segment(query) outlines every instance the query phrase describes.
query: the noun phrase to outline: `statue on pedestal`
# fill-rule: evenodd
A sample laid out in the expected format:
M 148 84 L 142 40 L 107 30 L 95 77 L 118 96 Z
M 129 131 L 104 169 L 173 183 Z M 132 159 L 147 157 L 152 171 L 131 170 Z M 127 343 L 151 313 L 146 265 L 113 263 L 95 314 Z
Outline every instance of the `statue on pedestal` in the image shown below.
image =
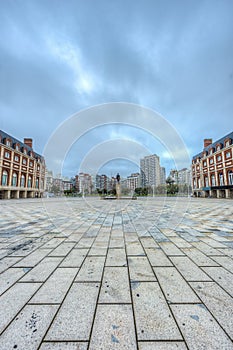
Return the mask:
M 116 195 L 117 199 L 120 199 L 121 193 L 120 177 L 119 173 L 116 175 L 117 184 L 116 182 Z

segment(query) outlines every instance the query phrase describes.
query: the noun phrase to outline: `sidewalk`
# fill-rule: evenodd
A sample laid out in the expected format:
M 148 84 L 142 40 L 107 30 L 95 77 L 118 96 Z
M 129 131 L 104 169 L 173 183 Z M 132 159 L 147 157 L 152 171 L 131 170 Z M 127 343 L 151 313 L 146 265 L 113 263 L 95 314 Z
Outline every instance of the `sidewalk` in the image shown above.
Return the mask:
M 99 350 L 103 349 L 156 350 L 191 349 L 224 350 L 233 349 L 233 204 L 230 200 L 193 199 L 187 204 L 183 197 L 177 204 L 174 199 L 152 198 L 148 200 L 126 201 L 102 201 L 96 198 L 85 201 L 81 199 L 12 200 L 0 202 L 0 349 L 32 350 L 36 349 L 45 350 Z M 170 227 L 176 218 L 178 222 L 177 226 Z

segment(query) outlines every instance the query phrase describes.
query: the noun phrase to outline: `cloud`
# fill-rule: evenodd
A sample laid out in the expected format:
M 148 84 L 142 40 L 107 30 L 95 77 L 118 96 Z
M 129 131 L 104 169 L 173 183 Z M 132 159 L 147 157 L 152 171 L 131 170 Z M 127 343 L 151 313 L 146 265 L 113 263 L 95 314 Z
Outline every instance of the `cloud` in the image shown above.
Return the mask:
M 123 101 L 140 104 L 159 112 L 175 127 L 189 150 L 196 155 L 202 148 L 203 138 L 211 137 L 215 140 L 232 130 L 233 90 L 233 24 L 232 19 L 233 1 L 175 1 L 171 2 L 159 1 L 113 1 L 101 0 L 97 2 L 72 0 L 66 3 L 61 0 L 40 0 L 19 2 L 10 0 L 2 2 L 0 17 L 1 24 L 0 61 L 0 108 L 1 128 L 16 137 L 32 136 L 38 152 L 42 151 L 54 130 L 71 115 L 85 108 L 103 103 Z M 168 169 L 172 164 L 150 136 L 136 130 L 116 125 L 106 131 L 106 139 L 120 137 L 144 143 L 148 149 L 160 152 L 161 159 Z M 88 134 L 82 144 L 85 149 L 93 145 L 92 138 L 98 142 L 104 141 L 104 134 L 92 133 Z M 82 159 L 82 147 L 77 148 L 76 159 Z M 72 169 L 70 161 L 66 171 L 70 174 Z

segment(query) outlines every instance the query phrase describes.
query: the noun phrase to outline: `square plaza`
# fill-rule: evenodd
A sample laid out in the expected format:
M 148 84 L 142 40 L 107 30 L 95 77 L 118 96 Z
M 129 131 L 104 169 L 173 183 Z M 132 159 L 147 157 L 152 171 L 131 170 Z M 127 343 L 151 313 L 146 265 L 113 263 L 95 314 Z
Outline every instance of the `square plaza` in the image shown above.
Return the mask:
M 74 199 L 55 198 L 1 201 L 0 232 L 0 349 L 84 350 L 115 349 L 150 350 L 155 349 L 233 349 L 233 298 L 233 207 L 231 199 L 168 198 L 156 197 L 136 200 L 102 200 L 98 198 Z

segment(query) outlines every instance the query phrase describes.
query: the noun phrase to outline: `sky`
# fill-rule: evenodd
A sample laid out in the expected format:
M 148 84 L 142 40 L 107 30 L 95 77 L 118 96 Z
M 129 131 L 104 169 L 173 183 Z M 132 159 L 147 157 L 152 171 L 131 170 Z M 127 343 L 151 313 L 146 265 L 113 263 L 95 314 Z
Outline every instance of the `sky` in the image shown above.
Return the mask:
M 63 175 L 71 177 L 81 170 L 87 170 L 81 166 L 87 159 L 96 161 L 96 169 L 100 172 L 114 173 L 118 170 L 124 176 L 138 170 L 140 156 L 155 153 L 159 155 L 161 165 L 166 167 L 167 175 L 172 167 L 189 166 L 187 159 L 183 159 L 180 151 L 179 162 L 175 161 L 166 141 L 161 142 L 157 132 L 149 133 L 149 120 L 146 112 L 141 112 L 141 120 L 147 127 L 138 128 L 133 119 L 126 125 L 117 116 L 115 122 L 109 115 L 109 123 L 101 124 L 102 117 L 94 113 L 99 121 L 92 130 L 88 128 L 89 115 L 82 112 L 95 106 L 117 103 L 122 103 L 141 106 L 163 117 L 174 130 L 174 141 L 178 136 L 183 142 L 190 158 L 202 150 L 204 138 L 211 138 L 215 141 L 233 130 L 233 0 L 160 0 L 97 0 L 0 0 L 0 129 L 21 140 L 25 137 L 32 137 L 35 151 L 46 156 L 46 147 L 60 130 L 66 131 L 59 143 L 69 140 L 69 133 L 73 133 L 72 141 L 57 168 L 48 159 L 48 166 L 55 172 L 61 171 Z M 76 129 L 67 131 L 65 124 L 75 115 L 81 125 L 82 133 L 79 137 L 79 123 L 74 124 Z M 102 144 L 110 150 L 122 148 L 118 155 L 110 152 L 104 159 Z M 58 157 L 54 150 L 54 160 Z M 94 156 L 89 157 L 90 151 Z

